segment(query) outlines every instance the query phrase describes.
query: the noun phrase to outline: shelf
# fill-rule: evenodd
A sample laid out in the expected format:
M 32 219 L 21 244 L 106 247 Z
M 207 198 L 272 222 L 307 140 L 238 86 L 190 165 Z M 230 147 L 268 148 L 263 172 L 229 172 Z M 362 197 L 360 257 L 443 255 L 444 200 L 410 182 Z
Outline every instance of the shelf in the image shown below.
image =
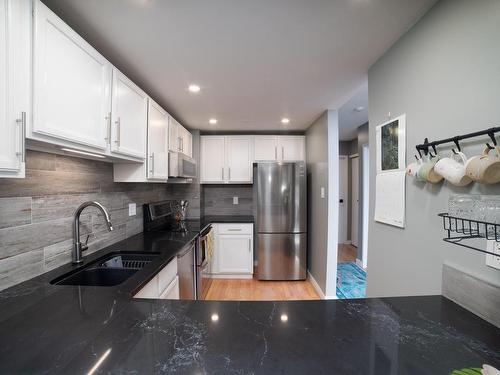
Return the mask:
M 472 239 L 485 239 L 500 242 L 500 224 L 491 223 L 475 220 L 462 218 L 451 216 L 447 213 L 441 213 L 437 215 L 443 218 L 443 229 L 447 232 L 447 237 L 443 239 L 444 241 L 481 252 L 497 256 L 498 254 L 493 253 L 486 250 L 475 247 L 462 243 L 462 241 Z M 455 232 L 458 236 L 452 236 Z

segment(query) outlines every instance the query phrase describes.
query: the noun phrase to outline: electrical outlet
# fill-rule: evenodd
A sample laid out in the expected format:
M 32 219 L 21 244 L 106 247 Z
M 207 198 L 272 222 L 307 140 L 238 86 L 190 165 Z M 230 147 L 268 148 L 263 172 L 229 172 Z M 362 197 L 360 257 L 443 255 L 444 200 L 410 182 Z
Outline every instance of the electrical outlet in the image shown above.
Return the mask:
M 500 243 L 499 243 L 495 241 L 488 241 L 487 246 L 487 251 L 497 254 L 495 257 L 495 255 L 487 254 L 486 257 L 486 265 L 497 269 L 500 269 Z
M 234 196 L 233 199 L 233 205 L 237 205 L 239 204 L 239 200 L 238 196 Z
M 323 200 L 325 197 L 325 189 L 326 188 L 322 187 L 320 189 L 320 195 Z
M 129 216 L 135 216 L 136 214 L 136 204 L 134 203 L 129 203 Z

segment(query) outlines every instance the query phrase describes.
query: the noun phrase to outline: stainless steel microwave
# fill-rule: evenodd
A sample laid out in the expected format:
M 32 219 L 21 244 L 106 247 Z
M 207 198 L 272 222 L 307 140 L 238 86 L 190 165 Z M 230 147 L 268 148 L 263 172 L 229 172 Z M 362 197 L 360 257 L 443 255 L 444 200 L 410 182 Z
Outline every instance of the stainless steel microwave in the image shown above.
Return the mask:
M 169 152 L 169 177 L 184 178 L 196 178 L 197 169 L 196 162 L 194 159 L 181 153 L 175 152 Z

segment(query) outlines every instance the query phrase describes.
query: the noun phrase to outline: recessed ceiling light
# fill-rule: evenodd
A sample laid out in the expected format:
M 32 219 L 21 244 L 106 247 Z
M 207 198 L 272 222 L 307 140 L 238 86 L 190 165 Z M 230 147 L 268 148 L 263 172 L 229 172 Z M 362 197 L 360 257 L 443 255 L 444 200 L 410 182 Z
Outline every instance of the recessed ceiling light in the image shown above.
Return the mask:
M 188 90 L 193 93 L 197 93 L 200 92 L 201 89 L 199 85 L 194 84 L 190 84 L 192 85 L 189 85 Z
M 361 112 L 366 108 L 362 106 L 358 106 L 354 108 L 353 111 L 357 112 Z
M 214 118 L 210 118 L 212 119 L 209 119 L 209 123 L 213 125 L 217 124 L 218 120 Z
M 282 118 L 281 121 L 282 124 L 286 124 L 290 123 L 290 119 L 288 118 Z

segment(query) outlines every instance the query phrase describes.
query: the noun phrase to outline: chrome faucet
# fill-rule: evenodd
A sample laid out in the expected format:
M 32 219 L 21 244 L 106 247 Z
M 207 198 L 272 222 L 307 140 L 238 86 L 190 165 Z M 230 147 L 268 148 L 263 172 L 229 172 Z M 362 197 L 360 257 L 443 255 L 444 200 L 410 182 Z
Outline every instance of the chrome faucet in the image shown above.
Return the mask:
M 113 231 L 113 227 L 108 214 L 104 206 L 97 202 L 87 201 L 89 202 L 85 202 L 78 207 L 74 215 L 74 225 L 73 229 L 74 239 L 74 245 L 72 255 L 72 264 L 81 264 L 83 261 L 82 252 L 88 249 L 87 242 L 83 245 L 80 241 L 80 216 L 82 212 L 86 207 L 93 206 L 99 209 L 102 213 L 105 218 L 106 223 L 109 231 Z M 88 236 L 87 239 L 88 242 Z

